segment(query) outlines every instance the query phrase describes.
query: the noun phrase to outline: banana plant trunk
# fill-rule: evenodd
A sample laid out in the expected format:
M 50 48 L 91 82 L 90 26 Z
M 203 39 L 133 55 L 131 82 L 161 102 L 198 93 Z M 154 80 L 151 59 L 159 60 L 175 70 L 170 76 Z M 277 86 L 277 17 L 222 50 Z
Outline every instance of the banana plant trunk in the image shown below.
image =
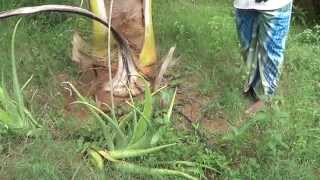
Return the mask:
M 152 0 L 114 0 L 112 6 L 111 23 L 115 30 L 123 36 L 128 42 L 132 61 L 128 61 L 121 53 L 115 40 L 111 40 L 111 53 L 112 61 L 117 63 L 116 71 L 113 75 L 113 79 L 112 83 L 107 80 L 104 82 L 103 89 L 106 93 L 113 90 L 115 96 L 125 97 L 132 93 L 133 96 L 141 94 L 144 90 L 144 84 L 141 80 L 141 76 L 150 81 L 154 80 L 156 68 L 157 58 L 155 38 L 154 34 L 152 16 Z M 108 31 L 105 26 L 104 26 L 98 22 L 92 22 L 91 32 L 92 31 L 90 42 L 86 42 L 79 34 L 75 34 L 73 42 L 73 60 L 80 63 L 85 72 L 86 69 L 94 69 L 97 65 L 105 67 L 108 55 L 107 47 L 108 49 Z M 97 16 L 108 21 L 109 17 L 111 4 L 111 0 L 88 0 L 88 4 L 91 11 Z

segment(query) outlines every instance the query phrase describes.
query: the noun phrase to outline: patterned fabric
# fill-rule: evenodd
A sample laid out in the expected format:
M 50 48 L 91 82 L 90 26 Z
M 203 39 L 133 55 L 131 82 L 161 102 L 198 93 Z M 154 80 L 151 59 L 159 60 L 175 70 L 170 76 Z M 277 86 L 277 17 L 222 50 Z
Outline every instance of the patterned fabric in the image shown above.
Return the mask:
M 290 2 L 291 4 L 293 0 L 260 0 L 260 3 L 259 0 L 234 0 L 234 7 L 240 9 L 248 9 L 265 10 L 273 10 L 281 8 L 289 4 Z
M 249 77 L 245 86 L 245 92 L 252 88 L 258 97 L 261 98 L 269 97 L 275 94 L 279 79 L 284 58 L 284 53 L 285 45 L 289 29 L 292 10 L 292 2 L 290 4 L 280 9 L 267 11 L 236 9 L 236 21 L 241 47 L 241 51 L 247 67 Z

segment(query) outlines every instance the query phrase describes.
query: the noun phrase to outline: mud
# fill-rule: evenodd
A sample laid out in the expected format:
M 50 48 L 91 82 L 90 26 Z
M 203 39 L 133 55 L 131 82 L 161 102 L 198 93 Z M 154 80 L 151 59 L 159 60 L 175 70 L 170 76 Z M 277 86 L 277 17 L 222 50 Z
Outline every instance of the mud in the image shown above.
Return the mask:
M 111 107 L 111 99 L 110 93 L 106 92 L 103 88 L 105 82 L 109 80 L 107 67 L 103 66 L 96 66 L 96 67 L 89 69 L 85 72 L 81 72 L 79 78 L 76 80 L 74 80 L 66 74 L 60 74 L 56 77 L 57 81 L 62 83 L 64 82 L 68 82 L 72 83 L 79 92 L 85 97 L 90 98 L 95 101 L 97 106 L 106 112 L 110 110 L 109 107 Z M 66 86 L 62 86 L 61 89 L 64 99 L 64 105 L 65 115 L 77 117 L 81 120 L 87 118 L 88 114 L 87 108 L 81 106 L 74 103 L 78 98 L 74 92 L 70 88 Z M 127 98 L 114 97 L 115 104 L 119 105 L 124 104 Z M 112 68 L 114 73 L 116 70 L 116 64 Z
M 206 132 L 212 134 L 210 133 L 216 134 L 227 133 L 230 129 L 230 127 L 228 121 L 222 116 L 209 116 L 202 110 L 206 108 L 206 107 L 208 103 L 212 98 L 213 97 L 207 97 L 202 95 L 193 88 L 183 87 L 185 85 L 181 84 L 180 87 L 179 93 L 177 97 L 177 105 L 176 110 L 179 114 L 183 116 L 184 119 L 190 123 L 198 123 L 200 124 L 200 128 Z M 215 112 L 211 112 L 209 113 L 213 113 Z

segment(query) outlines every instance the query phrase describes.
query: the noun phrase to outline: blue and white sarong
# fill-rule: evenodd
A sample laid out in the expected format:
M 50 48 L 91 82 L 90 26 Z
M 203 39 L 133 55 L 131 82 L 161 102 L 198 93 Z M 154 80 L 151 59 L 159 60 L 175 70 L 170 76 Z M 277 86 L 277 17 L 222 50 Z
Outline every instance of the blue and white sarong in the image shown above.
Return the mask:
M 284 7 L 276 10 L 269 10 L 265 11 L 259 10 L 236 9 L 236 23 L 241 46 L 241 51 L 247 67 L 249 77 L 245 86 L 244 92 L 248 92 L 252 88 L 259 99 L 274 96 L 280 76 L 284 58 L 284 52 L 287 36 L 289 31 L 292 9 L 292 2 Z

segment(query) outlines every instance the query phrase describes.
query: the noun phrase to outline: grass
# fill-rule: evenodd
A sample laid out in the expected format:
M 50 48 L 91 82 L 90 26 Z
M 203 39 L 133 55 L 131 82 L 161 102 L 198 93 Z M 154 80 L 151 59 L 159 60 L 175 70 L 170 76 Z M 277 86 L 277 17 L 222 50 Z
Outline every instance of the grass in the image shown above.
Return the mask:
M 19 23 L 21 22 L 21 18 L 15 26 L 12 37 L 11 46 L 11 65 L 12 85 L 14 93 L 10 94 L 7 92 L 6 85 L 3 78 L 0 88 L 0 107 L 1 105 L 0 112 L 1 116 L 0 121 L 0 132 L 6 134 L 12 133 L 18 135 L 24 135 L 28 134 L 30 135 L 39 128 L 41 127 L 32 114 L 25 105 L 24 101 L 23 92 L 24 89 L 32 79 L 31 78 L 21 87 L 19 82 L 16 68 L 15 49 L 15 38 Z
M 320 46 L 316 30 L 305 31 L 306 27 L 296 25 L 292 27 L 287 47 L 284 69 L 278 94 L 267 109 L 253 117 L 244 117 L 243 111 L 248 102 L 241 96 L 242 84 L 245 80 L 243 64 L 239 52 L 231 2 L 220 0 L 216 1 L 204 0 L 191 1 L 181 0 L 163 0 L 154 2 L 154 20 L 157 40 L 160 54 L 164 54 L 172 45 L 176 44 L 178 57 L 180 56 L 179 66 L 175 67 L 181 78 L 177 85 L 187 84 L 192 90 L 209 99 L 201 111 L 208 114 L 213 118 L 223 116 L 233 128 L 229 133 L 215 134 L 206 131 L 195 123 L 192 127 L 174 112 L 174 123 L 164 132 L 164 137 L 160 139 L 161 144 L 181 141 L 182 145 L 154 154 L 147 158 L 136 159 L 137 162 L 142 161 L 148 164 L 158 166 L 155 162 L 166 161 L 170 159 L 178 159 L 195 162 L 216 168 L 217 172 L 213 174 L 198 166 L 189 169 L 178 164 L 166 166 L 195 172 L 198 176 L 209 175 L 224 179 L 320 179 L 320 157 L 319 153 L 320 143 Z M 64 117 L 62 113 L 63 100 L 55 74 L 66 73 L 77 79 L 76 68 L 70 61 L 70 40 L 75 22 L 73 17 L 60 15 L 53 18 L 44 15 L 26 18 L 22 21 L 16 39 L 16 53 L 20 82 L 25 82 L 32 74 L 35 78 L 26 90 L 26 94 L 35 94 L 33 99 L 26 99 L 49 131 L 46 135 L 33 139 L 6 137 L 0 137 L 0 175 L 0 179 L 80 179 L 100 179 L 105 174 L 115 179 L 150 179 L 150 177 L 120 173 L 111 168 L 106 168 L 102 174 L 95 172 L 86 158 L 82 158 L 81 151 L 86 145 L 87 139 L 95 139 L 102 135 L 89 123 L 84 123 L 81 128 L 77 128 L 78 120 Z M 15 20 L 0 21 L 0 53 L 1 69 L 5 74 L 5 79 L 10 79 L 10 42 Z M 0 10 L 24 5 L 51 2 L 50 0 L 42 1 L 21 0 L 12 2 L 0 1 Z M 68 4 L 80 4 L 75 0 L 67 0 Z M 155 119 L 162 109 L 156 109 Z

